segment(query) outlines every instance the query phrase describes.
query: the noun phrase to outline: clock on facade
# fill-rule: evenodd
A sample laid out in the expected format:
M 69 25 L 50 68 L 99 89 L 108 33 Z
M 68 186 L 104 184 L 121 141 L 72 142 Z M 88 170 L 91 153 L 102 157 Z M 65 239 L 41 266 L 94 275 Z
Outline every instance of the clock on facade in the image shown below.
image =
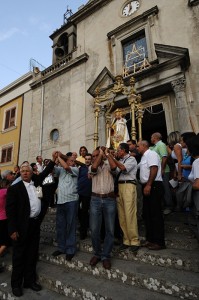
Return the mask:
M 126 4 L 125 5 L 122 10 L 122 15 L 126 17 L 126 16 L 130 16 L 135 12 L 136 12 L 140 5 L 140 2 L 137 0 L 132 0 L 134 1 L 130 1 Z

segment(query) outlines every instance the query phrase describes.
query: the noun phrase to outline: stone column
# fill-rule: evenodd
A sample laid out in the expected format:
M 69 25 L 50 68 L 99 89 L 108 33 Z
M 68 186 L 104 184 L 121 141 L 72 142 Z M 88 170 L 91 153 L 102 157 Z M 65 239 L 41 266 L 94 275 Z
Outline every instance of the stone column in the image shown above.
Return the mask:
M 98 145 L 99 137 L 99 130 L 98 126 L 99 122 L 99 116 L 100 110 L 99 106 L 95 105 L 94 111 L 95 117 L 95 124 L 94 139 L 94 148 L 95 150 Z
M 103 106 L 102 105 L 99 115 L 99 145 L 102 146 L 106 146 L 106 121 L 105 116 L 106 108 Z
M 128 102 L 130 106 L 131 110 L 132 121 L 131 130 L 131 139 L 136 140 L 136 135 L 137 135 L 135 123 L 135 114 L 136 104 L 136 100 L 137 96 L 134 94 L 130 95 L 128 98 Z
M 179 128 L 180 133 L 186 132 L 189 131 L 193 131 L 190 120 L 188 105 L 185 92 L 186 79 L 185 78 L 181 78 L 171 82 L 171 84 L 175 94 L 176 102 L 177 113 Z

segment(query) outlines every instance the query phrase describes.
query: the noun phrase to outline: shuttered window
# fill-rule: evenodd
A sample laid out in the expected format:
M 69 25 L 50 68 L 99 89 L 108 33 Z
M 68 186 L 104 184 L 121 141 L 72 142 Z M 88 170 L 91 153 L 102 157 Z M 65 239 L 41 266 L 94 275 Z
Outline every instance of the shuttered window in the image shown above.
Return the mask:
M 13 147 L 11 145 L 10 147 L 4 148 L 2 149 L 1 162 L 2 163 L 11 162 L 12 156 Z
M 16 108 L 17 107 L 15 107 L 11 109 L 6 111 L 5 116 L 5 124 L 4 129 L 7 129 L 11 127 L 15 126 L 16 109 Z

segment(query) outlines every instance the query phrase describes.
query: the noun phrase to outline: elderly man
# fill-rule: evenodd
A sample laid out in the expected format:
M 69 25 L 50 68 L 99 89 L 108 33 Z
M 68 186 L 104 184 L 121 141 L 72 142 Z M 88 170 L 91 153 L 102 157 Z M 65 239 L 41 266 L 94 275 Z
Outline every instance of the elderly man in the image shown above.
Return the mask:
M 14 181 L 15 177 L 15 174 L 10 170 L 6 170 L 2 172 L 1 175 L 2 179 L 6 179 L 10 184 Z
M 165 248 L 164 229 L 164 221 L 162 211 L 162 199 L 164 196 L 164 190 L 162 181 L 161 168 L 161 163 L 158 155 L 156 152 L 149 149 L 149 143 L 144 140 L 139 142 L 138 143 L 138 150 L 140 154 L 142 154 L 141 162 L 138 166 L 140 169 L 140 179 L 143 189 L 143 215 L 145 223 L 146 236 L 146 240 L 145 245 L 148 249 L 153 250 L 160 250 Z
M 140 244 L 138 235 L 137 216 L 137 198 L 136 183 L 137 163 L 134 157 L 129 154 L 129 145 L 126 143 L 121 143 L 118 148 L 117 154 L 120 159 L 119 161 L 115 160 L 111 154 L 106 152 L 107 157 L 110 161 L 111 167 L 117 167 L 117 177 L 119 188 L 119 197 L 117 206 L 118 208 L 118 214 L 119 218 L 120 226 L 123 232 L 123 243 L 120 248 L 120 252 L 128 248 L 132 252 L 137 252 L 139 248 Z
M 114 183 L 113 176 L 111 172 L 111 167 L 108 162 L 109 161 L 104 162 L 104 153 L 102 149 L 95 149 L 92 155 L 92 164 L 90 168 L 90 173 L 92 177 L 92 193 L 90 207 L 90 222 L 91 236 L 94 254 L 90 261 L 90 266 L 95 266 L 101 259 L 104 269 L 111 269 L 110 255 L 113 247 L 114 239 L 114 227 L 116 211 L 116 198 L 114 192 Z M 103 246 L 102 250 L 101 243 L 100 233 L 102 222 L 102 218 L 104 218 L 105 228 L 105 237 Z
M 41 157 L 40 155 L 36 157 L 36 163 L 38 172 L 41 173 L 43 171 L 44 167 L 44 165 L 42 155 Z
M 13 242 L 12 272 L 11 281 L 12 291 L 14 295 L 18 297 L 22 296 L 22 284 L 24 288 L 29 288 L 35 291 L 41 291 L 41 286 L 36 281 L 36 266 L 38 258 L 38 254 L 40 233 L 40 223 L 39 216 L 41 208 L 41 202 L 37 195 L 35 187 L 39 186 L 47 175 L 51 172 L 54 167 L 57 152 L 53 152 L 53 159 L 42 173 L 38 175 L 33 174 L 31 166 L 25 163 L 20 166 L 21 181 L 8 188 L 6 206 L 6 212 L 8 220 L 8 228 L 9 234 Z

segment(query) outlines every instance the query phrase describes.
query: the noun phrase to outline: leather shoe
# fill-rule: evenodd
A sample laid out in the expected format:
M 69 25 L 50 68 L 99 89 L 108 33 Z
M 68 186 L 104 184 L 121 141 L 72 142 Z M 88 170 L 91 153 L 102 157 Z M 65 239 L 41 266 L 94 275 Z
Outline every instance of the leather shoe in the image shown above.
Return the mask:
M 97 264 L 101 259 L 95 256 L 93 256 L 90 261 L 90 265 L 92 266 L 96 266 Z
M 62 252 L 62 251 L 57 250 L 53 252 L 52 255 L 54 257 L 58 256 L 65 253 Z
M 161 250 L 167 248 L 164 246 L 162 246 L 158 244 L 149 243 L 151 244 L 146 247 L 150 250 Z
M 67 261 L 71 261 L 74 256 L 74 254 L 66 254 L 66 259 Z
M 110 270 L 111 268 L 111 263 L 109 259 L 106 259 L 102 261 L 103 265 L 104 268 Z
M 131 246 L 123 244 L 119 247 L 119 251 L 124 251 L 130 247 Z
M 13 289 L 12 287 L 12 292 L 14 296 L 19 297 L 23 295 L 22 290 L 20 287 L 14 287 Z
M 4 272 L 4 267 L 2 266 L 0 266 L 0 273 Z
M 80 240 L 85 240 L 87 238 L 87 234 L 82 234 L 81 232 L 80 236 Z
M 147 247 L 151 245 L 152 245 L 152 243 L 148 241 L 142 240 L 141 243 L 141 247 Z
M 130 251 L 133 252 L 133 253 L 138 251 L 140 247 L 135 245 L 131 245 L 133 246 L 130 246 Z
M 28 288 L 33 290 L 34 291 L 38 292 L 38 291 L 42 290 L 42 286 L 39 284 L 35 282 L 34 282 L 30 284 L 24 284 L 24 288 Z

